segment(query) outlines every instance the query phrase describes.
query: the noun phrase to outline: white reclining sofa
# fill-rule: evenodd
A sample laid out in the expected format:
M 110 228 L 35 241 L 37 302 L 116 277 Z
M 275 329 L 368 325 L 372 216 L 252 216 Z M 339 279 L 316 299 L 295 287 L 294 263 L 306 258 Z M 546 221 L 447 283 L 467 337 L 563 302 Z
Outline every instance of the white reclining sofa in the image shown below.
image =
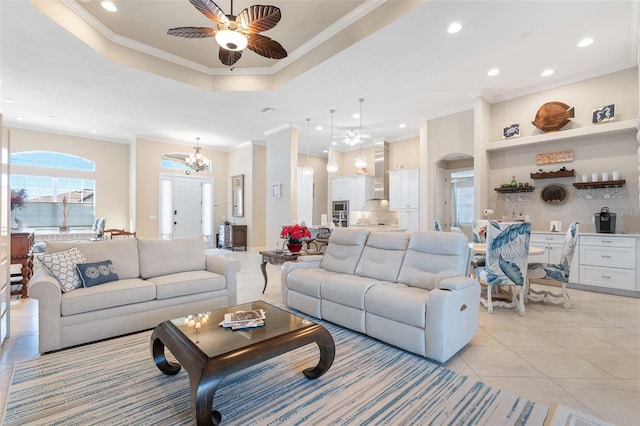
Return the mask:
M 441 362 L 446 362 L 470 341 L 477 332 L 480 301 L 480 286 L 477 280 L 469 277 L 470 251 L 466 236 L 457 233 L 421 231 L 411 233 L 395 232 L 374 232 L 338 227 L 332 233 L 324 256 L 300 256 L 297 262 L 288 262 L 283 265 L 281 274 L 282 302 L 301 312 L 351 329 L 417 354 Z
M 38 301 L 39 329 L 39 351 L 43 353 L 71 346 L 152 328 L 163 321 L 235 305 L 237 300 L 237 274 L 240 268 L 240 262 L 229 258 L 205 253 L 204 243 L 201 237 L 173 240 L 135 239 L 120 239 L 89 242 L 47 241 L 46 247 L 47 253 L 36 256 L 58 257 L 56 265 L 67 265 L 72 261 L 66 253 L 79 251 L 85 262 L 100 262 L 111 261 L 115 280 L 87 287 L 83 286 L 63 291 L 60 279 L 55 276 L 44 266 L 40 265 L 28 284 L 29 295 Z M 109 269 L 103 268 L 105 275 L 109 274 Z

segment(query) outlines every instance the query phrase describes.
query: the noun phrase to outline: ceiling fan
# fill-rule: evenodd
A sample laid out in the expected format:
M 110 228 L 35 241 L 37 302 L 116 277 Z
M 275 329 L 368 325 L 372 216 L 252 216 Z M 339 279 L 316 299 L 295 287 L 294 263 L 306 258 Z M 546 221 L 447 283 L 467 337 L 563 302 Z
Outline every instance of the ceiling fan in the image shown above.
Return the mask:
M 168 29 L 166 34 L 187 38 L 199 38 L 214 37 L 219 45 L 219 59 L 224 65 L 233 66 L 241 57 L 242 51 L 246 46 L 252 51 L 262 56 L 273 59 L 281 59 L 287 57 L 287 53 L 280 43 L 259 33 L 273 28 L 281 19 L 281 12 L 278 7 L 266 5 L 254 5 L 242 10 L 238 16 L 233 15 L 233 0 L 231 0 L 231 13 L 227 16 L 212 0 L 189 0 L 192 5 L 199 11 L 216 24 L 216 28 L 200 27 L 180 27 Z
M 334 140 L 341 142 L 350 146 L 355 146 L 359 144 L 364 142 L 365 139 L 371 139 L 371 136 L 367 134 L 360 135 L 360 131 L 358 129 L 348 128 L 343 135 L 338 135 L 334 136 Z

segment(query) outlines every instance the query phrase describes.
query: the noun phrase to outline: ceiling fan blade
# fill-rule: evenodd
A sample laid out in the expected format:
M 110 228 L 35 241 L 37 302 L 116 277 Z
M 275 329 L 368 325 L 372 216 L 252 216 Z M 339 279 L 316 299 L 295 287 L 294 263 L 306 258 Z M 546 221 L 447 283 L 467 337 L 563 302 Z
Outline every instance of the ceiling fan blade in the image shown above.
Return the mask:
M 225 49 L 220 46 L 219 53 L 219 58 L 221 62 L 225 65 L 229 66 L 233 66 L 241 57 L 241 51 L 233 51 Z
M 180 37 L 189 38 L 200 38 L 213 37 L 217 31 L 211 28 L 203 27 L 178 27 L 176 28 L 172 28 L 167 30 L 167 34 Z
M 227 27 L 229 23 L 229 20 L 222 10 L 211 0 L 189 0 L 192 5 L 209 19 L 217 24 L 221 24 Z
M 285 49 L 277 42 L 268 37 L 258 34 L 247 34 L 248 44 L 248 48 L 254 52 L 262 56 L 273 59 L 282 59 L 288 56 Z
M 236 19 L 236 24 L 245 31 L 251 33 L 257 33 L 271 29 L 281 20 L 281 12 L 278 7 L 265 5 L 253 5 L 243 10 Z

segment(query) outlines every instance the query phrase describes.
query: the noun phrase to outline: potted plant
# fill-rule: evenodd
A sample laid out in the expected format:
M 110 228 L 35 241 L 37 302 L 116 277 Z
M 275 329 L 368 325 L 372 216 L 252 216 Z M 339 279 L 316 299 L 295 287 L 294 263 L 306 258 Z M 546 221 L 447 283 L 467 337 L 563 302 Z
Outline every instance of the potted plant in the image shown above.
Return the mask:
M 287 245 L 288 249 L 293 253 L 297 253 L 301 250 L 303 242 L 301 241 L 305 238 L 311 238 L 311 234 L 307 227 L 301 225 L 295 224 L 297 225 L 284 226 L 281 232 L 280 237 L 288 240 Z

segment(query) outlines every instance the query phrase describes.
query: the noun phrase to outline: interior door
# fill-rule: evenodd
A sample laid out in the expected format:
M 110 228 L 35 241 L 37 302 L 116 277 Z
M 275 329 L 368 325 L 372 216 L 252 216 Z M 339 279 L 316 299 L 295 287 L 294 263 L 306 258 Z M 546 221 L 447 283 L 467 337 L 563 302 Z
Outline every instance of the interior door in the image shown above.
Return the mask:
M 202 183 L 199 179 L 194 179 L 186 177 L 175 177 L 173 191 L 173 220 L 174 224 L 173 235 L 174 238 L 184 238 L 202 235 L 202 191 L 201 187 Z

